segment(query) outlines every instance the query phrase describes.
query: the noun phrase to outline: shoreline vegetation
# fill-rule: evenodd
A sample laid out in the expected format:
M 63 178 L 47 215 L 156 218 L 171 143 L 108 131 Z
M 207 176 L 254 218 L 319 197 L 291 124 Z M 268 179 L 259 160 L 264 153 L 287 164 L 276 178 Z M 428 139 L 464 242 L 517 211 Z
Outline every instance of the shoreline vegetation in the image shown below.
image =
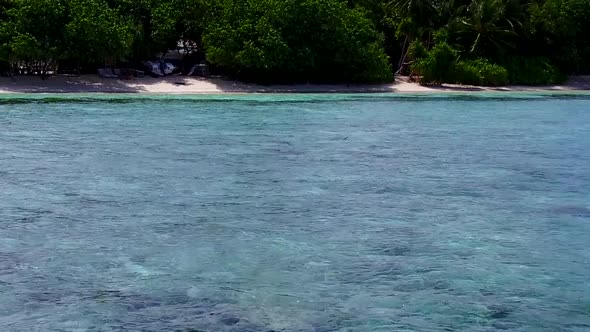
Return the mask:
M 546 90 L 548 85 L 562 86 L 569 75 L 590 75 L 590 0 L 140 0 L 1 0 L 0 5 L 0 74 L 9 77 L 37 76 L 44 81 L 63 81 L 60 75 L 74 75 L 80 77 L 68 80 L 82 89 L 117 90 L 151 90 L 154 82 L 171 82 L 176 87 L 159 87 L 167 91 L 185 91 L 169 75 L 226 77 L 236 82 L 230 90 L 266 90 L 253 85 L 269 86 L 293 84 L 310 88 L 310 84 L 323 84 L 320 91 L 330 84 L 338 85 L 380 84 L 377 89 L 403 91 L 408 83 L 402 76 L 412 76 L 424 88 L 410 88 L 416 90 L 472 89 L 476 86 L 511 88 L 516 85 L 538 86 Z M 198 86 L 196 79 L 185 78 L 185 90 L 223 90 L 229 85 L 216 79 L 205 80 L 215 87 Z M 134 82 L 93 84 L 96 80 L 85 75 L 98 73 L 105 78 L 137 78 Z M 164 77 L 157 81 L 142 78 L 148 76 Z
M 46 80 L 41 80 L 35 77 L 25 76 L 13 78 L 0 77 L 0 94 L 39 93 L 130 93 L 153 94 L 229 94 L 252 93 L 424 93 L 428 94 L 433 93 L 512 92 L 563 92 L 590 91 L 590 76 L 572 76 L 565 83 L 557 85 L 531 86 L 518 85 L 498 87 L 488 87 L 448 84 L 424 86 L 410 80 L 407 76 L 396 76 L 395 82 L 380 84 L 308 84 L 276 85 L 262 85 L 217 78 L 203 78 L 174 75 L 161 78 L 144 77 L 125 80 L 102 78 L 96 75 L 82 75 L 77 77 L 63 76 L 53 76 Z

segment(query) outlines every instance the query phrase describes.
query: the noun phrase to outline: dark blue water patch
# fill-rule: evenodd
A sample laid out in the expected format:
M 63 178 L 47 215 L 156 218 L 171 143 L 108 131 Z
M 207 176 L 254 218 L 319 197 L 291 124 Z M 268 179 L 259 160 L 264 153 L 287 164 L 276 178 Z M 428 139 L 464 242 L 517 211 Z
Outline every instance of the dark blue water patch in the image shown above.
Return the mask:
M 494 319 L 503 319 L 508 317 L 514 310 L 515 309 L 508 306 L 500 305 L 492 305 L 487 307 L 488 313 L 489 318 Z
M 560 214 L 569 215 L 577 217 L 590 218 L 590 208 L 584 205 L 564 205 L 562 206 L 552 207 L 550 210 L 552 213 L 560 215 Z
M 0 276 L 1 276 L 5 274 L 15 273 L 18 268 L 20 263 L 18 258 L 16 255 L 8 253 L 4 253 L 0 251 Z

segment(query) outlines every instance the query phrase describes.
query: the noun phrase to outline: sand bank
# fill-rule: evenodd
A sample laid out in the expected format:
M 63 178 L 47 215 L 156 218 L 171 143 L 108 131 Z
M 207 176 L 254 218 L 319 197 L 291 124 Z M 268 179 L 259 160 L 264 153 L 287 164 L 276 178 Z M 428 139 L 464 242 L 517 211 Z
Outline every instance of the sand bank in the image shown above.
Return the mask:
M 449 84 L 433 87 L 426 87 L 409 81 L 408 77 L 397 77 L 394 83 L 373 85 L 315 85 L 311 84 L 291 85 L 275 85 L 265 86 L 226 80 L 215 78 L 205 79 L 193 77 L 173 76 L 162 78 L 138 78 L 130 80 L 104 79 L 94 75 L 83 75 L 75 77 L 56 76 L 44 81 L 36 77 L 0 78 L 0 93 L 90 93 L 94 92 L 109 93 L 141 93 L 164 94 L 211 94 L 234 93 L 368 93 L 376 92 L 385 93 L 429 93 L 452 92 L 492 92 L 496 91 L 545 92 L 590 91 L 590 76 L 578 76 L 570 78 L 567 82 L 561 85 L 545 86 L 510 86 L 493 88 L 489 87 L 465 86 Z

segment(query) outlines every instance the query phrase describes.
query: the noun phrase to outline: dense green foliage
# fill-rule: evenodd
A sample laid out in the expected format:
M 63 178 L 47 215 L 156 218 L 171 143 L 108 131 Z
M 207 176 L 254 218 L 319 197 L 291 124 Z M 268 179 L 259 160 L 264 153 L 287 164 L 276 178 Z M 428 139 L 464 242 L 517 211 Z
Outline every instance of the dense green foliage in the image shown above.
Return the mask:
M 285 80 L 292 81 L 386 81 L 392 78 L 387 56 L 381 46 L 381 38 L 371 22 L 360 10 L 348 8 L 345 3 L 336 1 L 316 0 L 288 1 L 280 0 L 223 0 L 203 38 L 208 61 L 225 68 L 231 73 L 247 79 L 267 81 Z
M 509 76 L 509 81 L 514 84 L 520 84 L 541 85 L 555 83 L 565 80 L 565 76 L 563 72 L 560 71 L 558 67 L 550 63 L 550 61 L 545 58 L 537 57 L 521 57 L 508 57 L 501 60 L 501 64 L 508 70 Z
M 421 76 L 421 83 L 426 84 L 430 84 L 451 83 L 455 82 L 457 63 L 457 52 L 444 42 L 436 44 L 423 58 L 417 58 L 415 63 L 413 66 L 413 70 Z
M 538 35 L 544 43 L 546 48 L 546 52 L 540 55 L 548 56 L 556 61 L 561 67 L 569 72 L 575 72 L 590 73 L 590 0 L 547 0 L 539 3 L 534 2 L 531 9 L 532 17 L 531 22 Z
M 475 60 L 459 61 L 457 65 L 455 81 L 459 83 L 484 86 L 501 86 L 509 83 L 509 75 L 507 69 L 499 65 L 491 63 L 485 59 L 477 59 Z
M 140 66 L 141 61 L 160 58 L 171 49 L 184 48 L 186 64 L 205 62 L 216 72 L 240 79 L 259 82 L 381 82 L 391 80 L 394 73 L 419 75 L 423 84 L 435 84 L 447 82 L 482 85 L 525 84 L 547 84 L 562 81 L 566 74 L 590 74 L 590 0 L 0 0 L 0 70 L 45 76 L 59 66 L 76 66 L 84 71 L 93 71 L 99 66 Z
M 505 85 L 509 83 L 509 78 L 508 71 L 503 67 L 499 65 L 491 63 L 487 59 L 463 60 L 457 60 L 457 51 L 450 47 L 447 43 L 442 42 L 435 45 L 429 52 L 425 53 L 423 57 L 418 57 L 411 69 L 420 76 L 420 82 L 424 84 L 459 83 L 472 85 L 493 86 Z M 413 45 L 413 53 L 418 53 L 422 52 L 420 47 Z
M 68 47 L 65 56 L 69 56 L 83 61 L 98 62 L 104 60 L 115 60 L 124 57 L 129 54 L 132 41 L 132 27 L 131 22 L 115 10 L 109 7 L 105 1 L 97 0 L 69 0 L 70 20 L 65 26 L 65 34 Z

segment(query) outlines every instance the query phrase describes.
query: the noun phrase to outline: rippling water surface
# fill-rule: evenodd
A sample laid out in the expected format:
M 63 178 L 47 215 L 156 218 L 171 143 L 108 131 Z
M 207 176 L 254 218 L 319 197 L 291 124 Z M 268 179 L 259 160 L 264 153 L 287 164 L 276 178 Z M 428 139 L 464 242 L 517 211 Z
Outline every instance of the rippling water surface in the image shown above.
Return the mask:
M 289 95 L 251 97 L 50 99 L 46 96 L 27 99 L 3 99 L 0 108 L 0 331 L 276 331 L 590 331 L 590 98 L 414 98 Z

